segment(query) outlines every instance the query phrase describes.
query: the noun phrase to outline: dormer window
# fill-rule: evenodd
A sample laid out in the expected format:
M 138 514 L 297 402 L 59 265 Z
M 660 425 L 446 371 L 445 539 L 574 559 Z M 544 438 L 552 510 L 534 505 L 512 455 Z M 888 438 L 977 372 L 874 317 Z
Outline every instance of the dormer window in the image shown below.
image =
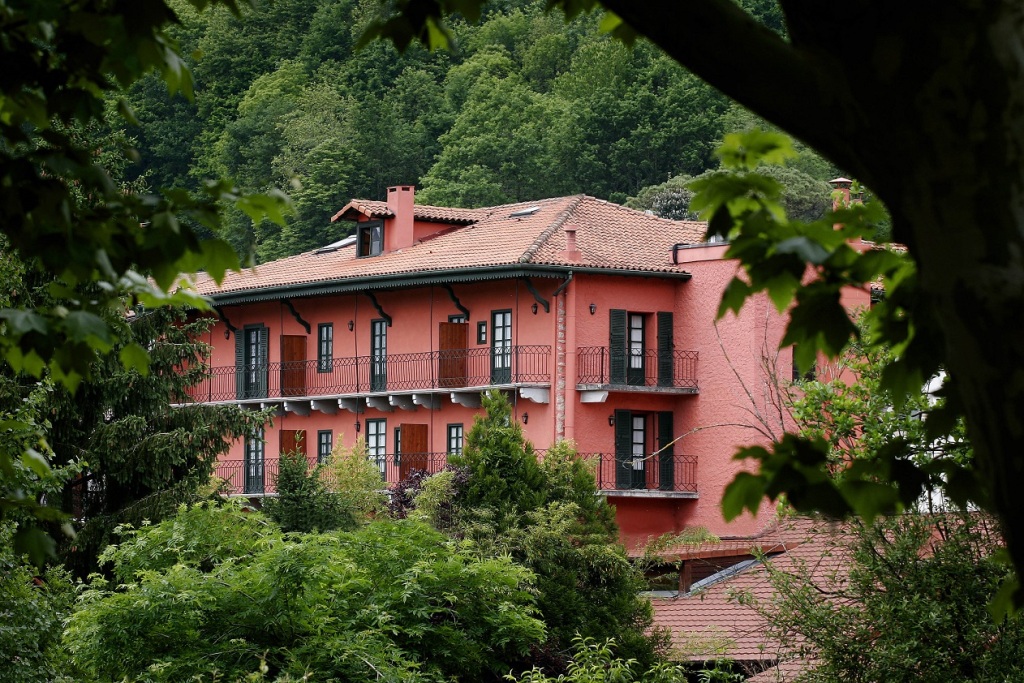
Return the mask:
M 383 251 L 383 221 L 370 221 L 357 224 L 357 257 L 367 257 L 380 255 Z

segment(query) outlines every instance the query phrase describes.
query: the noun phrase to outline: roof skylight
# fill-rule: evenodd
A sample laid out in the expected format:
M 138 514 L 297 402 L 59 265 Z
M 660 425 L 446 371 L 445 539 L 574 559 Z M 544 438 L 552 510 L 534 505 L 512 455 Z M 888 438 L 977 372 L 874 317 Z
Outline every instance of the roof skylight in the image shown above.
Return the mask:
M 537 212 L 541 208 L 538 206 L 535 206 L 524 209 L 521 209 L 514 212 L 509 215 L 510 218 L 514 218 L 532 215 Z

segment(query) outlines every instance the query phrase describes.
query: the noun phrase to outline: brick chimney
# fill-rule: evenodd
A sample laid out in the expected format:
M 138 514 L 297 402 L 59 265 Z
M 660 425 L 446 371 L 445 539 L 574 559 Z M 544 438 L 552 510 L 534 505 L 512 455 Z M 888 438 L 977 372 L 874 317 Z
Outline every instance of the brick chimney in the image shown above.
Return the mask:
M 564 227 L 566 238 L 566 248 L 560 254 L 561 257 L 572 262 L 580 262 L 582 259 L 582 254 L 577 245 L 576 236 L 578 228 L 577 224 L 567 223 Z
M 834 188 L 833 197 L 833 210 L 849 206 L 851 201 L 851 188 L 853 181 L 844 177 L 838 177 L 828 182 Z
M 387 207 L 395 216 L 385 221 L 384 238 L 384 252 L 390 252 L 412 246 L 414 241 L 414 217 L 415 187 L 411 185 L 401 185 L 387 188 Z

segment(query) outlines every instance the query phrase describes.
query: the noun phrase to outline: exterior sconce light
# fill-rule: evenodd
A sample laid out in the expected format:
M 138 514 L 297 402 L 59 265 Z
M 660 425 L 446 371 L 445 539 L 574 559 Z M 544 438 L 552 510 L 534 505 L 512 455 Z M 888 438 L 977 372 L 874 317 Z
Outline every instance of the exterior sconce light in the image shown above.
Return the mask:
M 596 313 L 597 307 L 595 303 L 591 303 L 589 306 L 589 310 L 591 315 L 593 315 Z
M 224 334 L 225 339 L 230 339 L 231 332 L 230 328 L 226 328 Z
M 354 330 L 354 321 L 352 320 L 351 319 L 348 323 L 348 328 L 350 332 Z
M 538 305 L 535 301 L 535 303 L 533 303 L 531 308 L 534 315 L 536 315 L 538 311 Z
M 528 414 L 529 413 L 525 412 L 522 415 L 522 420 L 523 424 L 527 424 L 528 422 Z
M 359 433 L 361 428 L 360 424 L 361 423 L 357 420 L 354 426 L 354 429 L 357 434 Z
M 615 424 L 615 418 L 614 414 L 610 414 L 608 417 L 608 424 L 613 427 Z

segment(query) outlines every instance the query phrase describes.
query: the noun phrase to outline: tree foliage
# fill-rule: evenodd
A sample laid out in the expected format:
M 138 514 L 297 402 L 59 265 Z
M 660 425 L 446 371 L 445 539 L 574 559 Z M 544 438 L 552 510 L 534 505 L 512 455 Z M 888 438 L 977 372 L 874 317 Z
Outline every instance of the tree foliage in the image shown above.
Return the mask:
M 454 510 L 445 519 L 450 535 L 472 538 L 495 554 L 508 554 L 536 574 L 537 607 L 548 628 L 548 641 L 534 658 L 557 668 L 565 664 L 565 654 L 576 636 L 601 639 L 616 638 L 622 657 L 638 659 L 641 667 L 652 667 L 663 644 L 663 634 L 650 632 L 652 621 L 650 603 L 637 595 L 643 588 L 643 578 L 630 563 L 618 541 L 613 509 L 597 493 L 593 471 L 577 456 L 571 444 L 559 444 L 545 453 L 540 463 L 517 421 L 511 419 L 511 408 L 505 396 L 495 391 L 483 396 L 484 416 L 478 416 L 468 435 L 463 457 L 453 461 L 469 470 L 465 484 L 449 488 L 453 473 L 445 478 L 445 488 L 454 489 Z M 439 517 L 435 504 L 431 516 Z
M 310 470 L 310 465 L 304 453 L 297 450 L 290 453 L 282 453 L 279 462 L 279 470 L 274 484 L 278 496 L 265 500 L 263 507 L 265 514 L 273 520 L 286 532 L 325 532 L 337 529 L 353 529 L 357 524 L 353 510 L 341 496 L 331 491 L 321 477 L 325 467 L 321 464 Z
M 530 589 L 532 575 L 506 558 L 480 556 L 471 543 L 451 541 L 422 524 L 379 520 L 352 532 L 284 535 L 257 512 L 207 505 L 186 509 L 161 524 L 125 531 L 124 541 L 104 554 L 120 584 L 109 584 L 95 576 L 68 625 L 65 643 L 81 669 L 93 677 L 172 682 L 201 676 L 238 681 L 261 671 L 269 680 L 361 680 L 378 677 L 407 681 L 475 680 L 500 675 L 533 644 L 543 638 L 544 625 L 534 617 Z
M 880 681 L 1005 681 L 1020 678 L 1024 641 L 1019 616 L 994 622 L 988 610 L 989 599 L 1010 573 L 1006 563 L 996 559 L 1002 545 L 994 520 L 978 513 L 934 515 L 911 513 L 869 523 L 851 522 L 850 532 L 832 540 L 831 555 L 843 559 L 844 570 L 823 573 L 804 561 L 785 571 L 768 565 L 775 599 L 759 602 L 747 595 L 743 598 L 768 620 L 770 633 L 797 657 L 813 664 L 800 680 L 810 682 L 843 680 L 857 683 Z

